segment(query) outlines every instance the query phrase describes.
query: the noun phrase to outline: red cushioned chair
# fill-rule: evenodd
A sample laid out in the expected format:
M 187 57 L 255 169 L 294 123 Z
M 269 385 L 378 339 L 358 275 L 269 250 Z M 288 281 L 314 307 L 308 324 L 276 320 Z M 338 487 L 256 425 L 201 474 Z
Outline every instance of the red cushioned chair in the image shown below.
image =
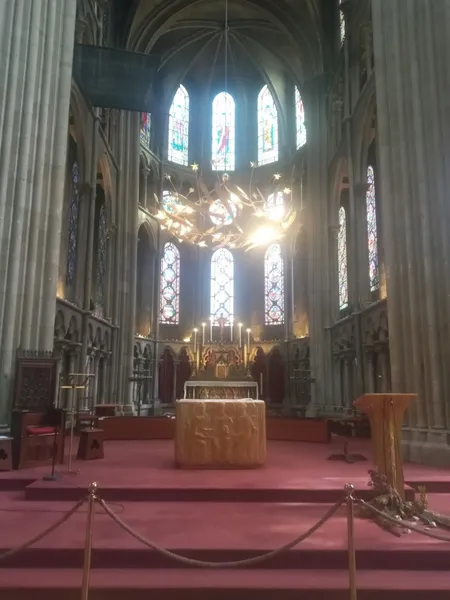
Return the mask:
M 30 412 L 19 410 L 13 410 L 12 415 L 11 432 L 13 439 L 13 467 L 18 469 L 51 463 L 54 451 L 56 454 L 56 462 L 62 463 L 64 458 L 65 416 L 65 410 L 52 409 L 45 413 Z

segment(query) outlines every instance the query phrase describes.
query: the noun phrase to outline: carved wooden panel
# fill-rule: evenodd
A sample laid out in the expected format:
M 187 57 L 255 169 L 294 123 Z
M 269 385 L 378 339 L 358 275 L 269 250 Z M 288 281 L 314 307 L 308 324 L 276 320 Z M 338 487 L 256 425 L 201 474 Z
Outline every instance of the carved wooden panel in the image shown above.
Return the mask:
M 56 380 L 57 360 L 53 358 L 27 358 L 17 358 L 14 404 L 15 409 L 32 411 L 37 412 L 45 412 L 54 405 L 56 390 Z

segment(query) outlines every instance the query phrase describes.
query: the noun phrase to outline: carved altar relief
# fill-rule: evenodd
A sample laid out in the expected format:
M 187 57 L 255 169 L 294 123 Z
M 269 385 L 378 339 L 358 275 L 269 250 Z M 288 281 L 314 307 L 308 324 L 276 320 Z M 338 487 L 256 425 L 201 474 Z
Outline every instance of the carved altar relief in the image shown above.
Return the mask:
M 242 399 L 243 400 L 181 400 L 176 403 L 176 462 L 178 466 L 194 468 L 234 468 L 254 468 L 264 464 L 266 456 L 265 405 L 263 401 Z

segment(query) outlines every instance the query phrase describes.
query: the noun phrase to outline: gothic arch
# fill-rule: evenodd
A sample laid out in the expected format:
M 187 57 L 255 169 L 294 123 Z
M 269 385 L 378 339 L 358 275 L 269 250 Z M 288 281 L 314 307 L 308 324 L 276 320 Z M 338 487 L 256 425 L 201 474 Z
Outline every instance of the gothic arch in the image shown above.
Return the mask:
M 151 231 L 146 223 L 142 223 L 139 228 L 137 236 L 138 240 L 137 255 L 136 299 L 135 324 L 135 333 L 144 336 L 149 336 L 152 329 L 153 321 L 154 281 L 156 251 Z

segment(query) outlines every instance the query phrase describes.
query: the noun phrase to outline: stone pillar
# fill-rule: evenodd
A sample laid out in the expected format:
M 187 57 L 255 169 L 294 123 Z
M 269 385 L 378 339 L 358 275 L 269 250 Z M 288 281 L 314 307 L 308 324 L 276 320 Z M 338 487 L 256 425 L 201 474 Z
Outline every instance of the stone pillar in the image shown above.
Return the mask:
M 119 392 L 118 403 L 123 404 L 124 413 L 133 413 L 131 384 L 129 378 L 132 374 L 134 357 L 133 353 L 135 333 L 136 285 L 139 187 L 140 114 L 122 111 L 119 120 L 119 137 L 121 141 L 118 159 L 121 174 L 118 199 L 121 209 L 117 233 L 119 237 L 118 247 L 120 256 L 120 261 L 119 279 L 116 284 L 120 290 L 119 304 L 120 328 L 118 332 L 119 368 L 118 388 Z
M 383 221 L 386 264 L 392 385 L 395 392 L 418 392 L 416 418 L 405 431 L 403 440 L 406 457 L 411 460 L 442 465 L 450 465 L 450 448 L 447 443 L 448 411 L 445 403 L 450 390 L 449 353 L 450 289 L 450 204 L 447 196 L 450 185 L 450 139 L 445 133 L 448 129 L 450 78 L 448 63 L 450 31 L 450 2 L 446 0 L 372 0 L 379 153 L 380 157 L 381 215 Z
M 329 223 L 327 177 L 327 131 L 326 108 L 326 77 L 319 76 L 304 87 L 305 110 L 308 117 L 308 129 L 309 133 L 307 147 L 308 157 L 307 204 L 305 214 L 305 226 L 308 233 L 308 262 L 309 326 L 311 365 L 311 375 L 315 380 L 312 393 L 312 404 L 330 404 L 332 387 L 330 330 L 331 314 L 330 276 L 328 227 Z M 309 412 L 313 411 L 312 405 Z
M 16 350 L 20 344 L 31 349 L 52 350 L 55 312 L 55 302 L 59 263 L 61 220 L 63 204 L 69 110 L 76 12 L 76 0 L 11 0 L 3 2 L 0 17 L 0 171 L 0 422 L 8 416 L 13 381 Z

